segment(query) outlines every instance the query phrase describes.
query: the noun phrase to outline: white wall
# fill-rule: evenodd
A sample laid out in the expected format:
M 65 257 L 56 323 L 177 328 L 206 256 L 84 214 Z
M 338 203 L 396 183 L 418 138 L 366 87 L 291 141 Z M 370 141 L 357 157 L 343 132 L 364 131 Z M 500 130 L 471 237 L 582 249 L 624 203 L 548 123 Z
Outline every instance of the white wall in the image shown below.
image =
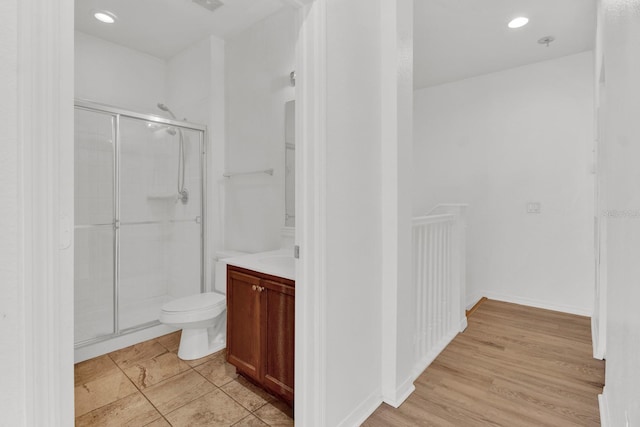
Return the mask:
M 75 97 L 85 99 L 139 112 L 156 114 L 160 112 L 155 105 L 159 102 L 163 102 L 166 96 L 166 66 L 165 61 L 147 54 L 97 38 L 81 32 L 75 31 Z
M 8 426 L 19 426 L 25 424 L 25 368 L 26 364 L 24 351 L 25 337 L 23 319 L 25 308 L 22 302 L 21 289 L 19 285 L 19 255 L 20 245 L 18 199 L 18 150 L 20 146 L 18 138 L 18 79 L 17 22 L 18 0 L 0 2 L 0 13 L 4 18 L 0 32 L 0 79 L 3 83 L 0 87 L 0 124 L 3 130 L 0 134 L 0 184 L 4 190 L 0 198 L 0 284 L 0 362 L 0 377 L 2 381 L 0 396 L 0 411 L 3 415 L 0 424 Z
M 586 52 L 575 55 L 416 91 L 415 95 L 414 158 L 414 215 L 424 215 L 438 203 L 468 203 L 467 301 L 470 305 L 482 296 L 588 315 L 592 313 L 594 272 L 593 255 L 593 177 L 591 173 L 593 130 L 593 52 Z M 541 202 L 541 214 L 526 214 L 526 202 Z
M 381 324 L 382 340 L 381 351 L 382 363 L 382 395 L 385 402 L 397 408 L 413 390 L 414 369 L 415 309 L 415 292 L 411 278 L 411 231 L 412 201 L 411 197 L 413 129 L 413 0 L 387 0 L 381 4 L 382 26 L 381 38 L 382 44 L 382 112 L 381 131 L 382 249 L 382 320 Z
M 601 112 L 603 129 L 600 145 L 604 152 L 604 162 L 600 166 L 605 174 L 605 212 L 599 212 L 607 218 L 606 211 L 610 213 L 607 219 L 608 286 L 607 299 L 607 317 L 605 397 L 602 426 L 640 425 L 640 312 L 637 305 L 640 300 L 640 264 L 637 257 L 640 252 L 640 169 L 637 164 L 640 157 L 640 122 L 638 114 L 640 110 L 640 58 L 636 52 L 640 35 L 640 0 L 604 0 L 600 3 L 604 10 L 603 49 L 605 72 L 605 103 Z
M 207 256 L 205 260 L 206 283 L 208 287 L 212 287 L 211 281 L 215 276 L 212 270 L 214 265 L 212 261 L 216 250 L 223 247 L 224 237 L 224 180 L 221 176 L 224 172 L 225 142 L 225 83 L 224 78 L 225 42 L 214 36 L 210 36 L 185 50 L 167 61 L 167 104 L 180 119 L 186 118 L 191 122 L 207 125 L 207 221 L 206 225 L 207 239 Z M 176 256 L 184 256 L 197 257 L 200 249 L 192 246 L 191 249 L 180 248 Z M 179 276 L 179 270 L 174 273 Z
M 296 34 L 295 29 L 295 14 L 290 8 L 285 8 L 253 26 L 226 43 L 225 79 L 226 83 L 226 169 L 231 172 L 242 172 L 274 168 L 274 176 L 263 174 L 239 176 L 228 179 L 225 186 L 226 198 L 226 246 L 231 249 L 255 252 L 278 248 L 280 244 L 280 230 L 284 223 L 284 161 L 285 157 L 284 126 L 285 102 L 294 99 L 294 88 L 289 85 L 289 73 L 294 70 Z
M 381 121 L 382 117 L 381 74 L 381 15 L 380 2 L 368 0 L 327 0 L 327 63 L 326 196 L 326 313 L 327 317 L 326 380 L 326 426 L 352 425 L 359 421 L 358 417 L 376 407 L 381 402 L 381 298 L 382 294 L 381 267 L 382 260 L 381 179 Z

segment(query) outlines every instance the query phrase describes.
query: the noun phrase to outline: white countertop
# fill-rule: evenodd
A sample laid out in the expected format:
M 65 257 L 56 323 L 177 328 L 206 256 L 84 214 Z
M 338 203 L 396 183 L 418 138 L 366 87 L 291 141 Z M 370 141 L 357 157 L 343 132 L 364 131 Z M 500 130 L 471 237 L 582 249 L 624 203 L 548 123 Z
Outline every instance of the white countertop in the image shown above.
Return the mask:
M 295 260 L 293 256 L 293 248 L 286 248 L 272 251 L 257 253 L 222 259 L 220 261 L 226 264 L 255 271 L 260 273 L 267 274 L 292 280 L 295 280 Z

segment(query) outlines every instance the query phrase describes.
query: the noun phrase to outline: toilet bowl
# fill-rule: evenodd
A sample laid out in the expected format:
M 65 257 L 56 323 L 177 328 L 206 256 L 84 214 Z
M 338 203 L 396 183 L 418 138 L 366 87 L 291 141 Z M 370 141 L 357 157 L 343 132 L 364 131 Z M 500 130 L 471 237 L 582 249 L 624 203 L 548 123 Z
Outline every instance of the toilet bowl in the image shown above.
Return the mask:
M 182 329 L 181 337 L 178 354 L 179 359 L 192 360 L 201 358 L 225 348 L 226 330 L 226 299 L 225 295 L 213 292 L 209 292 L 185 297 L 174 300 L 163 305 L 159 319 L 161 323 L 177 328 Z
M 218 260 L 243 254 L 238 252 L 222 251 L 217 253 L 215 267 L 216 271 L 214 286 L 215 292 L 209 292 L 191 295 L 173 300 L 163 305 L 160 313 L 159 322 L 182 330 L 178 353 L 179 358 L 185 360 L 192 360 L 201 358 L 226 348 L 226 264 Z

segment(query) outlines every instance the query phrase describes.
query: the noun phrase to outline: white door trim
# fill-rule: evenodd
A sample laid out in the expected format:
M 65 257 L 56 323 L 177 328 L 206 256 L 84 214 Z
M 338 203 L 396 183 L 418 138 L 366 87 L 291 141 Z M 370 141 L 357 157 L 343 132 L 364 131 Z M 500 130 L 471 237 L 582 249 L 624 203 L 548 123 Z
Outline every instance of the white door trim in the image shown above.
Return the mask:
M 300 247 L 300 258 L 297 263 L 296 282 L 296 302 L 295 351 L 296 355 L 295 378 L 295 408 L 296 424 L 312 427 L 326 425 L 326 280 L 325 276 L 326 244 L 324 237 L 326 233 L 325 195 L 326 191 L 326 98 L 327 91 L 326 72 L 326 0 L 317 0 L 299 9 L 299 28 L 296 58 L 296 242 Z
M 19 4 L 18 43 L 19 65 L 18 108 L 20 211 L 21 260 L 19 277 L 24 306 L 25 348 L 25 425 L 68 426 L 74 423 L 73 366 L 73 205 L 73 49 L 74 7 L 73 0 L 21 0 Z

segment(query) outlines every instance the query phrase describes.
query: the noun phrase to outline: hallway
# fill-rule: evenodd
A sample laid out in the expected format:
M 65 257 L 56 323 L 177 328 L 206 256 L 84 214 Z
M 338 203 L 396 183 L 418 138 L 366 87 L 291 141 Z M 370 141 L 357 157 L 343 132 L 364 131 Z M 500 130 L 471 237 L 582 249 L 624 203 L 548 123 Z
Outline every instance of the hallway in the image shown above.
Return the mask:
M 592 358 L 590 318 L 495 301 L 487 299 L 468 319 L 469 325 L 466 331 L 458 335 L 415 382 L 416 390 L 397 410 L 384 404 L 362 425 L 368 427 L 397 426 L 582 426 L 600 426 L 597 394 L 602 393 L 605 363 Z

